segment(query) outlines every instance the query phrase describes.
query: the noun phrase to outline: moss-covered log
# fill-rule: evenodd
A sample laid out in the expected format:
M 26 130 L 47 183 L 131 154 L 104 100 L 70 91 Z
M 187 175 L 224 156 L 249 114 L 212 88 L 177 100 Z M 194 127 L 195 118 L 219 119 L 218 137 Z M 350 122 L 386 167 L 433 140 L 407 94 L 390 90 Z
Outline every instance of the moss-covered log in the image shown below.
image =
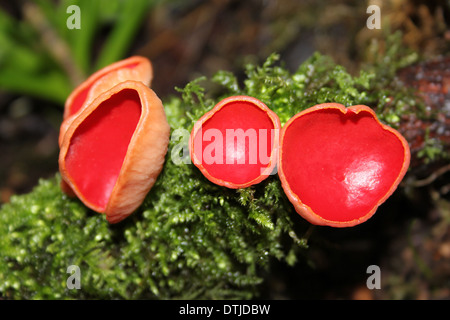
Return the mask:
M 109 225 L 102 215 L 90 211 L 78 200 L 69 198 L 60 191 L 58 173 L 54 179 L 42 180 L 31 193 L 14 197 L 0 209 L 0 297 L 16 299 L 116 298 L 130 299 L 135 298 L 161 299 L 182 298 L 251 298 L 258 295 L 258 287 L 268 273 L 271 259 L 277 259 L 293 265 L 302 256 L 298 254 L 308 246 L 306 235 L 309 225 L 296 214 L 283 192 L 276 174 L 259 184 L 246 189 L 232 190 L 214 185 L 204 178 L 186 156 L 187 144 L 186 136 L 197 119 L 224 97 L 237 94 L 249 95 L 259 99 L 279 115 L 282 125 L 295 114 L 318 103 L 335 102 L 347 105 L 365 104 L 373 108 L 382 121 L 396 128 L 401 128 L 404 120 L 411 114 L 419 118 L 428 117 L 421 101 L 414 92 L 395 80 L 396 70 L 415 60 L 414 56 L 385 58 L 399 63 L 381 64 L 353 76 L 326 56 L 315 54 L 294 72 L 290 72 L 277 62 L 278 55 L 271 55 L 262 66 L 247 65 L 245 79 L 240 79 L 228 72 L 222 70 L 210 79 L 200 78 L 179 89 L 181 96 L 167 99 L 164 104 L 173 133 L 164 169 L 155 185 L 138 211 L 118 225 Z M 446 149 L 441 145 L 424 143 L 415 155 L 432 161 L 447 156 Z M 66 285 L 69 265 L 79 265 L 81 273 L 81 290 L 69 290 Z M 431 144 L 433 153 L 425 151 Z

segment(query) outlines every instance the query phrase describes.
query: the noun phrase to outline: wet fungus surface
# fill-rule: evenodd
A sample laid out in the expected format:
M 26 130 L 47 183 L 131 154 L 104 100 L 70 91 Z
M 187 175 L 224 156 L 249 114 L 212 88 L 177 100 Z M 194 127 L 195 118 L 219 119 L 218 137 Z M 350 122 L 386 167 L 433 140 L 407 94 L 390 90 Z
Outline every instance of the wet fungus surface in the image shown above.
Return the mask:
M 233 96 L 222 100 L 215 107 L 200 118 L 195 125 L 191 133 L 190 146 L 191 157 L 194 163 L 208 180 L 219 185 L 234 189 L 247 187 L 260 182 L 271 174 L 276 164 L 277 158 L 280 123 L 278 116 L 263 103 L 256 98 L 245 96 Z
M 354 106 L 347 108 L 337 103 L 326 103 L 308 109 L 292 117 L 283 127 L 281 131 L 278 173 L 284 190 L 298 213 L 311 223 L 336 227 L 347 227 L 359 224 L 370 218 L 381 204 L 394 192 L 408 169 L 410 158 L 409 146 L 404 138 L 395 130 L 381 123 L 371 109 L 366 106 Z

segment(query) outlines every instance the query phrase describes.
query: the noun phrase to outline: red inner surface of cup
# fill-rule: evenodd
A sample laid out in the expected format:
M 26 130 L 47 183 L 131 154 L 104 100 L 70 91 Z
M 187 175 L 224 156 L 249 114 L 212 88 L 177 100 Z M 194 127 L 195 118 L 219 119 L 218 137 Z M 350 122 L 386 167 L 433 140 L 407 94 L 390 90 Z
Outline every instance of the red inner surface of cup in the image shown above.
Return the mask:
M 84 196 L 86 200 L 103 209 L 106 207 L 113 189 L 118 177 L 132 137 L 139 121 L 141 114 L 141 104 L 139 95 L 135 90 L 125 89 L 115 94 L 103 102 L 80 124 L 72 135 L 69 148 L 65 159 L 67 171 L 77 188 Z
M 95 83 L 97 81 L 102 78 L 104 75 L 104 73 L 97 78 L 93 80 L 90 84 L 79 92 L 74 98 L 69 110 L 69 116 L 74 114 L 79 111 L 85 102 L 87 98 L 89 91 L 91 88 Z M 108 72 L 110 72 L 115 71 L 119 69 L 126 68 L 132 69 L 139 65 L 138 61 L 128 64 L 112 70 Z
M 333 221 L 348 221 L 362 217 L 375 207 L 381 199 L 391 190 L 402 168 L 404 159 L 404 147 L 395 134 L 382 128 L 376 119 L 368 112 L 356 113 L 349 109 L 345 115 L 339 109 L 321 109 L 304 115 L 295 119 L 286 130 L 282 144 L 282 165 L 285 176 L 291 190 L 298 196 L 302 203 L 307 205 L 318 215 L 325 219 Z
M 203 123 L 201 131 L 197 132 L 194 142 L 194 153 L 197 159 L 201 159 L 202 165 L 209 175 L 217 179 L 237 184 L 244 184 L 259 177 L 264 169 L 270 165 L 268 159 L 272 153 L 274 124 L 266 112 L 249 101 L 233 101 L 226 104 Z

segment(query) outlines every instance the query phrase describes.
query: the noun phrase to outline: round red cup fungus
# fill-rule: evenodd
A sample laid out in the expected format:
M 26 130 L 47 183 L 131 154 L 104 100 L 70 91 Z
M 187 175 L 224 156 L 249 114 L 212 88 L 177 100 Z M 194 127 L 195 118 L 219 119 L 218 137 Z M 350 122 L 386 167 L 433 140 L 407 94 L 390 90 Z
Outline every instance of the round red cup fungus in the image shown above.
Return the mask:
M 59 166 L 62 178 L 79 199 L 88 207 L 98 212 L 106 214 L 107 220 L 112 223 L 118 222 L 130 215 L 140 205 L 155 182 L 163 166 L 168 146 L 170 128 L 167 122 L 162 102 L 153 91 L 141 82 L 135 81 L 125 81 L 113 87 L 100 95 L 84 108 L 68 127 L 62 143 L 59 159 Z
M 349 227 L 357 225 L 371 218 L 376 210 L 395 190 L 407 171 L 410 160 L 410 151 L 407 141 L 394 129 L 381 123 L 373 110 L 366 106 L 360 105 L 347 108 L 338 103 L 325 103 L 310 108 L 294 116 L 283 126 L 280 136 L 280 150 L 278 164 L 278 172 L 284 191 L 298 213 L 312 224 L 336 227 Z
M 234 189 L 243 188 L 259 183 L 273 173 L 277 160 L 280 124 L 279 117 L 262 102 L 255 98 L 247 96 L 233 96 L 222 100 L 196 122 L 190 136 L 190 147 L 191 159 L 207 179 L 216 184 Z

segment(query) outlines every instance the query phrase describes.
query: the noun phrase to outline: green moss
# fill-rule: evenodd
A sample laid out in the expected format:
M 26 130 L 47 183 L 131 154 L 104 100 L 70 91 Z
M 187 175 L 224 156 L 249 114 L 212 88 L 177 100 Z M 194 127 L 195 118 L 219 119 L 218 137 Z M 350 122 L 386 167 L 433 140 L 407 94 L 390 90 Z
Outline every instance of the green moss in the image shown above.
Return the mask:
M 77 200 L 67 198 L 59 188 L 59 175 L 49 180 L 42 180 L 31 193 L 15 197 L 0 209 L 0 296 L 6 298 L 57 298 L 147 298 L 151 299 L 192 298 L 251 298 L 257 296 L 259 285 L 267 274 L 272 258 L 295 264 L 300 250 L 307 250 L 307 241 L 302 237 L 309 225 L 296 214 L 283 192 L 276 174 L 257 185 L 243 190 L 233 190 L 217 186 L 209 182 L 188 160 L 186 135 L 197 119 L 224 97 L 237 94 L 246 94 L 262 100 L 279 115 L 282 123 L 298 112 L 319 103 L 338 102 L 345 105 L 366 104 L 374 108 L 385 122 L 395 126 L 400 112 L 409 112 L 401 102 L 413 98 L 402 90 L 399 99 L 387 102 L 388 97 L 396 96 L 397 87 L 385 85 L 390 72 L 363 71 L 355 78 L 326 56 L 316 54 L 306 61 L 293 74 L 278 64 L 278 55 L 274 54 L 261 66 L 247 65 L 245 78 L 241 82 L 231 73 L 221 70 L 210 80 L 202 77 L 179 89 L 182 98 L 172 97 L 164 103 L 173 134 L 164 168 L 155 185 L 140 208 L 122 223 L 110 226 L 102 215 L 92 212 Z M 69 290 L 66 286 L 68 265 L 79 265 L 81 272 L 81 290 Z M 174 155 L 181 155 L 179 162 L 174 161 Z

